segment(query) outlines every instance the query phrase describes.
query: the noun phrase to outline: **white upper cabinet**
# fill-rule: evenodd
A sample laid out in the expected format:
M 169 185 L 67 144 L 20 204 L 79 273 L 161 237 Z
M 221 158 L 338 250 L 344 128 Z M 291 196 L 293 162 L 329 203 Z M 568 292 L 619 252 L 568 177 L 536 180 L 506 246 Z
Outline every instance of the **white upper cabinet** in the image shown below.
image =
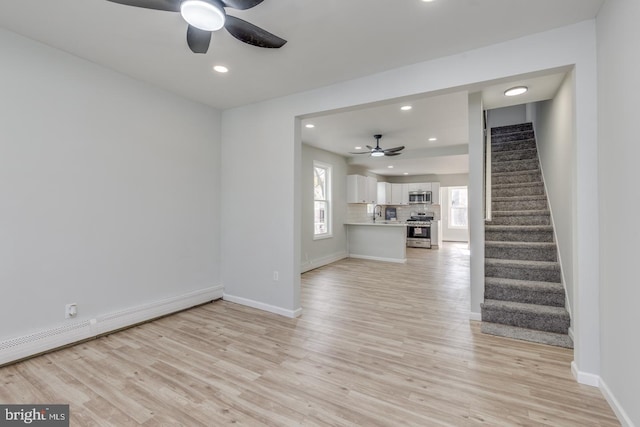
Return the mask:
M 359 175 L 347 175 L 347 203 L 365 203 L 369 204 L 376 203 L 377 195 L 377 180 L 372 177 L 367 177 Z
M 409 192 L 418 191 L 432 191 L 432 183 L 411 183 L 407 185 L 409 186 L 408 190 Z
M 432 182 L 434 183 L 429 183 L 431 184 L 432 200 L 432 204 L 440 204 L 440 183 L 438 182 Z
M 409 189 L 408 191 L 409 185 L 407 184 L 397 184 L 393 183 L 395 184 L 391 184 L 391 205 L 404 205 L 408 204 L 408 195 Z
M 377 184 L 377 203 L 381 205 L 391 205 L 391 183 L 379 182 Z

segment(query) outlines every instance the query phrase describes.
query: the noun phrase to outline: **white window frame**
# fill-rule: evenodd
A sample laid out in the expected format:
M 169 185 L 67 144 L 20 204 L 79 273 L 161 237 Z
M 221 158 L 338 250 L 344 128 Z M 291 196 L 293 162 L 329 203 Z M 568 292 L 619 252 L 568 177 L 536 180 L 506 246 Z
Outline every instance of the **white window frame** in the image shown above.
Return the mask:
M 311 190 L 313 194 L 313 205 L 312 209 L 313 221 L 313 240 L 319 240 L 333 237 L 332 232 L 332 185 L 332 165 L 314 160 L 313 165 L 313 172 L 314 179 L 312 180 L 313 184 L 315 180 L 315 168 L 321 168 L 325 170 L 325 199 L 316 199 L 315 194 L 315 184 Z M 316 202 L 324 202 L 326 205 L 325 212 L 326 232 L 322 233 L 316 233 L 315 214 L 315 206 Z
M 464 186 L 457 186 L 455 187 L 448 187 L 448 207 L 447 205 L 448 213 L 448 229 L 466 230 L 468 229 L 469 219 L 468 193 L 468 187 Z M 467 214 L 467 226 L 456 226 L 452 225 L 452 220 L 453 216 L 452 212 L 453 208 L 453 201 L 452 194 L 454 190 L 459 190 L 462 189 L 467 189 L 467 204 L 466 208 Z

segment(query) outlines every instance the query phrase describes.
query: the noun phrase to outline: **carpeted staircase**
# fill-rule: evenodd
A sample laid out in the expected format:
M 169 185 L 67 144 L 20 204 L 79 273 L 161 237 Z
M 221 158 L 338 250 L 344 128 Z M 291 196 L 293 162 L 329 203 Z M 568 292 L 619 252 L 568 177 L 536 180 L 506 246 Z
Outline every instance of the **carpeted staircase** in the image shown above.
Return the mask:
M 482 332 L 502 336 L 564 347 L 572 348 L 573 344 L 568 332 L 570 317 L 565 307 L 565 295 L 546 195 L 539 166 L 536 143 L 531 123 L 492 128 L 492 220 L 485 223 L 485 299 L 482 305 Z

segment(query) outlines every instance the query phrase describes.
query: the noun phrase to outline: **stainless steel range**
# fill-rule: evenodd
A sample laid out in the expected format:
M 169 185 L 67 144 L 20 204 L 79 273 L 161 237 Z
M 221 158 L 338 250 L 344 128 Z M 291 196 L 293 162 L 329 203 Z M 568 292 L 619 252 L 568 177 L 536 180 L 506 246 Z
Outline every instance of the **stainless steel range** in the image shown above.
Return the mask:
M 407 238 L 406 247 L 431 248 L 431 222 L 433 219 L 433 214 L 424 212 L 411 212 L 410 218 L 406 220 L 407 228 Z

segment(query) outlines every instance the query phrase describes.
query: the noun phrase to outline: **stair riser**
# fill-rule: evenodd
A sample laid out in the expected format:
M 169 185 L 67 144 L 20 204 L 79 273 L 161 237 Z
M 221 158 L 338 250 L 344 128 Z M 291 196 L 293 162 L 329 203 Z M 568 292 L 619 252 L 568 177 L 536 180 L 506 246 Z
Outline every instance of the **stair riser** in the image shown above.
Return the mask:
M 485 241 L 522 242 L 553 242 L 554 237 L 552 231 L 491 231 L 487 230 L 485 233 Z
M 485 284 L 485 298 L 488 299 L 518 302 L 523 303 L 543 305 L 561 307 L 565 307 L 565 297 L 564 293 L 548 292 L 537 290 L 530 290 L 519 288 L 515 289 L 511 287 L 507 287 L 495 284 Z
M 541 182 L 542 178 L 540 172 L 532 172 L 516 174 L 512 175 L 496 176 L 492 176 L 492 184 L 509 184 L 522 183 Z
M 491 134 L 492 136 L 527 131 L 533 131 L 532 123 L 528 122 L 530 123 L 525 123 L 491 128 Z
M 525 160 L 537 159 L 537 150 L 533 149 L 526 150 L 521 150 L 503 151 L 494 152 L 492 156 L 492 160 L 493 164 L 504 161 Z
M 506 162 L 500 162 L 492 164 L 492 173 L 524 171 L 534 170 L 538 169 L 539 164 L 537 159 L 530 159 L 528 160 L 521 160 Z
M 482 307 L 481 311 L 482 321 L 509 325 L 518 327 L 557 333 L 567 334 L 570 324 L 569 316 L 558 316 L 544 315 L 535 313 L 515 312 L 493 308 L 488 308 Z
M 511 151 L 515 150 L 536 149 L 536 144 L 534 139 L 529 139 L 525 140 L 520 140 L 516 141 L 499 143 L 491 145 L 491 149 L 492 153 Z
M 505 142 L 517 141 L 521 140 L 534 139 L 534 133 L 531 129 L 530 131 L 518 132 L 501 135 L 491 135 L 491 143 L 493 144 Z
M 549 248 L 537 248 L 503 247 L 491 245 L 485 245 L 485 257 L 490 258 L 535 261 L 544 261 L 557 262 L 557 253 L 555 247 Z
M 510 211 L 533 210 L 547 210 L 547 204 L 546 199 L 541 199 L 539 200 L 528 200 L 506 201 L 492 201 L 492 210 L 497 211 Z
M 536 331 L 525 329 L 517 328 L 510 326 L 486 322 L 482 322 L 481 327 L 482 333 L 494 335 L 509 338 L 539 343 L 572 349 L 573 347 L 573 341 L 565 334 L 559 334 L 542 331 Z
M 544 216 L 542 215 L 538 216 L 513 215 L 509 216 L 494 216 L 488 224 L 493 225 L 551 225 L 550 216 Z
M 488 277 L 504 278 L 508 279 L 525 280 L 557 283 L 561 283 L 561 275 L 559 269 L 543 269 L 532 267 L 497 266 L 493 265 L 485 265 L 485 276 Z
M 541 196 L 545 194 L 543 185 L 538 185 L 534 186 L 515 187 L 507 188 L 498 188 L 492 190 L 492 197 L 501 197 L 524 196 L 530 196 L 539 195 Z

